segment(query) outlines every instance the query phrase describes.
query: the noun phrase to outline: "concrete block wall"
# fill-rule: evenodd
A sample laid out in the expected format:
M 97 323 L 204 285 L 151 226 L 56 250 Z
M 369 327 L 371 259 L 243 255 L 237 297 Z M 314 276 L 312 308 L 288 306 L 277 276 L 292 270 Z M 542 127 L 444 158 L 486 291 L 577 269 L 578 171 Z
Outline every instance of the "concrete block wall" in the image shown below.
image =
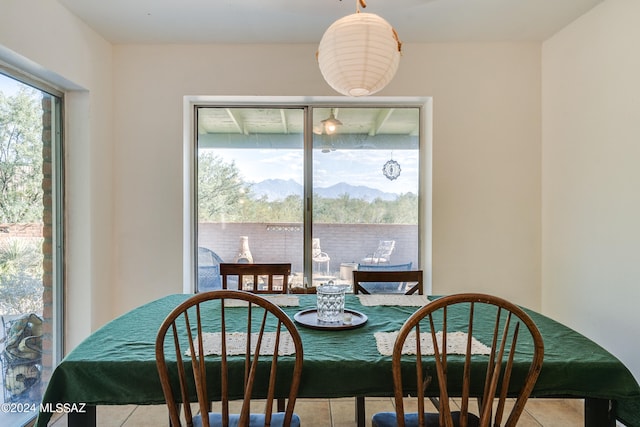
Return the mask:
M 237 223 L 199 223 L 198 228 L 198 245 L 206 247 L 214 251 L 226 262 L 234 262 L 240 247 L 240 236 L 248 236 L 250 249 L 255 263 L 292 262 L 292 272 L 301 272 L 303 261 L 303 233 L 301 224 Z M 322 251 L 327 253 L 331 259 L 330 268 L 332 273 L 339 272 L 341 263 L 356 263 L 376 249 L 380 240 L 396 240 L 396 246 L 391 258 L 391 264 L 413 262 L 413 268 L 418 268 L 418 238 L 417 225 L 377 224 L 314 224 L 313 235 L 319 238 Z

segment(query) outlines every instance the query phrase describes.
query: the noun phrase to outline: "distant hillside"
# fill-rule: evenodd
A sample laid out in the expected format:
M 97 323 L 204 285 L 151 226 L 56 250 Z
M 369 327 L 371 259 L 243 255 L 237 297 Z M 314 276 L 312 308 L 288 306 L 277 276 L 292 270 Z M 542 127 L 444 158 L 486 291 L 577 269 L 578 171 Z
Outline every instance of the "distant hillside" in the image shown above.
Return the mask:
M 338 198 L 347 193 L 351 198 L 364 199 L 362 200 L 372 201 L 377 198 L 390 201 L 395 200 L 398 196 L 393 193 L 387 193 L 380 190 L 364 186 L 355 186 L 342 182 L 326 188 L 317 188 L 316 191 L 320 196 L 327 198 Z
M 364 186 L 355 186 L 345 183 L 339 183 L 326 188 L 316 188 L 315 192 L 322 197 L 336 199 L 347 193 L 352 198 L 362 199 L 368 201 L 372 201 L 377 198 L 384 200 L 391 201 L 397 198 L 397 194 L 384 192 L 380 190 L 371 188 Z M 303 196 L 303 186 L 292 180 L 272 179 L 268 179 L 251 185 L 252 192 L 254 196 L 259 198 L 265 195 L 269 201 L 282 200 L 290 195 L 294 195 Z
M 303 186 L 292 180 L 272 179 L 268 179 L 257 183 L 251 184 L 252 193 L 255 197 L 260 198 L 266 196 L 269 201 L 283 200 L 290 195 L 297 195 L 301 197 L 303 196 Z

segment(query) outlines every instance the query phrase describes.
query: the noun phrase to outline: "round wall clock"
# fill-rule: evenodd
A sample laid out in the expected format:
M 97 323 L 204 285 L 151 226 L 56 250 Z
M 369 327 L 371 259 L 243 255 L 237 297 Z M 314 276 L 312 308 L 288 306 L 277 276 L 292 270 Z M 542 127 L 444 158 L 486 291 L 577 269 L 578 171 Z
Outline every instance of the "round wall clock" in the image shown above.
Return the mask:
M 401 172 L 401 168 L 399 163 L 393 160 L 388 160 L 383 166 L 382 170 L 385 177 L 389 179 L 390 180 L 395 180 L 399 176 Z

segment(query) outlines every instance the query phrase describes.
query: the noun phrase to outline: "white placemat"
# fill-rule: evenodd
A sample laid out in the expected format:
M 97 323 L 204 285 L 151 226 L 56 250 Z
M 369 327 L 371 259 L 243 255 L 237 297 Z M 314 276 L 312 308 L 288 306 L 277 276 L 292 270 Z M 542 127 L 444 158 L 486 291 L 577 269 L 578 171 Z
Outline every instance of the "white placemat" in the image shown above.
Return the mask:
M 227 341 L 226 348 L 227 355 L 242 355 L 246 353 L 246 338 L 247 334 L 242 332 L 227 332 L 226 337 Z M 205 356 L 210 355 L 222 355 L 221 340 L 221 332 L 216 332 L 210 333 L 206 331 L 203 335 L 203 345 Z M 278 355 L 290 355 L 295 353 L 295 347 L 292 339 L 289 333 L 285 331 L 281 332 Z M 273 355 L 275 346 L 276 332 L 265 332 L 263 336 L 260 351 L 260 355 Z M 251 354 L 255 354 L 255 349 L 258 337 L 258 332 L 251 334 Z M 197 337 L 194 342 L 196 353 L 198 355 L 197 341 Z M 191 355 L 190 349 L 185 352 L 187 356 Z
M 298 297 L 294 295 L 278 294 L 270 294 L 268 295 L 260 295 L 263 297 L 278 306 L 285 307 L 295 307 L 299 306 L 299 301 Z M 233 299 L 225 299 L 225 307 L 245 307 L 248 305 L 248 301 Z
M 426 295 L 409 295 L 387 294 L 369 294 L 371 295 L 363 294 L 356 295 L 359 299 L 361 304 L 365 306 L 413 306 L 420 307 L 429 303 L 429 301 Z
M 447 354 L 466 354 L 466 347 L 468 334 L 464 332 L 451 332 L 447 334 Z M 398 331 L 392 332 L 376 332 L 374 335 L 379 353 L 385 356 L 391 356 Z M 434 347 L 430 332 L 420 333 L 421 351 L 423 355 L 434 355 Z M 491 348 L 483 344 L 474 337 L 472 337 L 471 354 L 490 355 Z M 411 332 L 407 338 L 403 347 L 402 354 L 416 354 L 416 343 L 415 332 Z M 436 339 L 438 343 L 438 349 L 442 348 L 442 331 L 436 332 Z

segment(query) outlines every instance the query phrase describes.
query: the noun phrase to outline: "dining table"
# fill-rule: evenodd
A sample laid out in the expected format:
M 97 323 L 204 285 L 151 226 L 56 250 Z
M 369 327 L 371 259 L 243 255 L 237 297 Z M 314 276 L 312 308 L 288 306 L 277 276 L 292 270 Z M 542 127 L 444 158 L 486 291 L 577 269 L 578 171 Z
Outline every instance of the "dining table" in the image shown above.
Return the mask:
M 149 405 L 165 403 L 155 362 L 155 339 L 160 325 L 171 310 L 192 295 L 175 293 L 147 303 L 116 318 L 94 332 L 70 352 L 53 371 L 44 394 L 36 425 L 42 427 L 47 425 L 54 411 L 50 409 L 63 407 L 68 414 L 68 426 L 96 426 L 96 405 Z M 350 325 L 317 327 L 308 321 L 308 315 L 316 309 L 316 294 L 287 295 L 289 303 L 280 306 L 297 324 L 304 348 L 303 370 L 298 398 L 334 398 L 354 396 L 393 396 L 393 380 L 391 370 L 391 356 L 382 353 L 375 336 L 376 332 L 397 332 L 408 317 L 418 308 L 438 296 L 401 296 L 403 303 L 397 303 L 398 299 L 346 294 L 344 310 L 353 315 Z M 532 393 L 531 398 L 567 398 L 584 399 L 586 427 L 614 426 L 617 418 L 628 426 L 640 426 L 640 387 L 631 372 L 618 358 L 589 338 L 546 316 L 525 308 L 541 332 L 545 348 L 543 366 Z M 449 362 L 448 370 L 463 369 L 453 358 Z M 207 356 L 211 364 L 219 363 L 219 357 Z M 515 366 L 527 363 L 516 356 Z

